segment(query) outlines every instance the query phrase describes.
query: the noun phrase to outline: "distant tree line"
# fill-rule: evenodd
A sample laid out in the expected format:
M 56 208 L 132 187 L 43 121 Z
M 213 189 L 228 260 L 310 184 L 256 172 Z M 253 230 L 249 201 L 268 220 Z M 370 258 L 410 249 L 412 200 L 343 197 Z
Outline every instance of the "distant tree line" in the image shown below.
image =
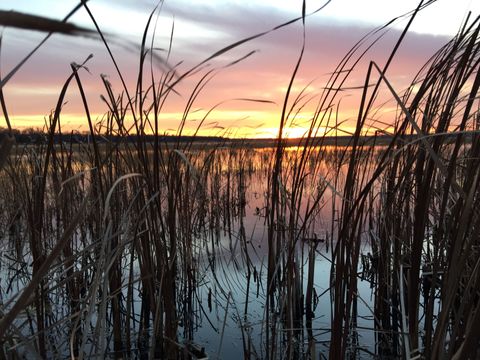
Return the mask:
M 263 139 L 254 139 L 226 138 L 218 136 L 192 136 L 184 135 L 180 136 L 170 135 L 160 135 L 157 139 L 161 142 L 180 142 L 201 143 L 205 142 L 216 143 L 221 143 L 228 142 L 230 145 L 239 144 L 257 147 L 268 147 L 275 146 L 277 140 L 273 138 Z M 12 130 L 15 139 L 18 144 L 34 144 L 45 143 L 48 139 L 48 135 L 43 129 L 39 128 L 28 127 L 21 130 L 15 129 Z M 98 143 L 107 142 L 115 143 L 122 142 L 136 142 L 140 140 L 144 142 L 153 142 L 155 139 L 155 135 L 146 134 L 141 135 L 141 140 L 136 134 L 117 136 L 119 135 L 101 134 L 96 134 L 95 139 Z M 83 144 L 90 143 L 92 135 L 87 131 L 82 132 L 74 131 L 67 133 L 54 133 L 54 143 L 74 143 Z M 349 146 L 353 136 L 348 135 L 339 136 L 317 137 L 310 140 L 312 145 L 321 144 L 335 146 Z M 392 136 L 384 133 L 376 133 L 374 136 L 359 136 L 360 143 L 367 145 L 383 145 L 387 144 L 392 140 Z M 305 139 L 297 138 L 283 139 L 284 146 L 295 146 L 304 144 Z M 417 138 L 417 135 L 403 135 L 402 140 L 407 143 L 412 141 Z M 449 142 L 454 141 L 459 134 L 454 133 L 449 134 L 443 134 Z M 8 131 L 6 128 L 0 127 L 0 138 Z M 467 142 L 472 140 L 472 134 L 464 134 Z
M 49 135 L 42 129 L 37 128 L 29 127 L 21 130 L 15 129 L 12 130 L 14 136 L 17 143 L 22 144 L 30 144 L 43 143 L 47 141 Z M 75 131 L 68 133 L 54 133 L 54 143 L 66 142 L 67 143 L 87 143 L 91 142 L 91 134 L 88 132 L 80 132 Z M 220 142 L 225 140 L 224 138 L 216 136 L 183 136 L 179 137 L 171 135 L 159 135 L 159 140 L 163 142 L 177 141 L 186 142 L 197 141 L 195 142 L 210 141 L 216 141 Z M 97 142 L 131 142 L 138 141 L 138 135 L 115 136 L 117 135 L 97 134 L 95 138 Z M 154 135 L 145 134 L 140 136 L 142 136 L 142 140 L 147 142 L 154 141 L 155 137 Z M 0 136 L 9 131 L 6 128 L 0 127 Z

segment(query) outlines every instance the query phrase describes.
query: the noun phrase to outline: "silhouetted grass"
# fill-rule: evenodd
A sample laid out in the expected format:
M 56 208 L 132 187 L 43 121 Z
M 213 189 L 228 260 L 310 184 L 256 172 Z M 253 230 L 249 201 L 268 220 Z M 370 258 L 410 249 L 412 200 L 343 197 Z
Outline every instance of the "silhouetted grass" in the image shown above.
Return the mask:
M 359 106 L 356 130 L 347 147 L 340 138 L 332 150 L 330 137 L 343 127 L 337 113 L 339 98 L 353 70 L 384 34 L 390 23 L 364 36 L 343 58 L 318 97 L 307 97 L 307 88 L 295 95 L 293 90 L 302 62 L 305 40 L 290 77 L 279 119 L 279 132 L 273 148 L 251 150 L 248 141 L 243 145 L 217 142 L 202 149 L 187 141 L 159 142 L 162 109 L 184 79 L 199 76 L 190 93 L 176 134 L 184 133 L 188 114 L 217 70 L 203 66 L 240 45 L 298 21 L 306 28 L 305 1 L 301 16 L 276 27 L 226 46 L 188 70 L 168 65 L 169 52 L 161 59 L 147 40 L 155 9 L 148 19 L 140 48 L 138 77 L 134 89 L 128 87 L 107 40 L 86 3 L 82 2 L 107 50 L 124 89 L 116 95 L 106 77 L 102 77 L 107 111 L 99 127 L 93 123 L 82 80 L 85 63 L 73 66 L 50 118 L 44 140 L 32 145 L 15 145 L 2 90 L 0 100 L 9 131 L 1 141 L 0 163 L 2 240 L 6 245 L 0 262 L 2 272 L 0 333 L 2 358 L 31 357 L 202 358 L 206 345 L 197 343 L 199 327 L 210 328 L 218 335 L 217 347 L 206 350 L 220 358 L 229 327 L 238 326 L 244 358 L 317 358 L 328 334 L 327 351 L 331 359 L 367 356 L 383 358 L 478 358 L 479 292 L 478 186 L 480 177 L 479 105 L 480 19 L 467 19 L 461 31 L 423 66 L 409 89 L 399 94 L 388 78 L 388 70 L 417 12 L 432 2 L 419 4 L 383 66 L 370 62 Z M 59 144 L 54 144 L 55 135 L 62 134 L 61 113 L 65 95 L 74 80 L 83 105 L 92 143 L 75 145 L 62 136 Z M 390 94 L 398 109 L 390 141 L 380 147 L 362 141 L 380 91 Z M 283 132 L 309 104 L 315 108 L 301 146 L 290 148 Z M 320 259 L 330 263 L 329 287 L 320 293 L 315 275 Z M 318 328 L 317 304 L 328 296 L 328 328 Z M 263 228 L 266 241 L 255 239 L 246 213 L 255 205 L 256 227 Z M 368 329 L 375 339 L 370 348 L 362 347 L 361 334 Z M 69 14 L 63 23 L 42 22 L 50 32 L 64 26 Z M 359 287 L 369 282 L 373 300 L 366 299 Z M 1 89 L 22 66 L 23 61 L 1 82 Z M 254 299 L 261 304 L 261 313 L 254 319 Z M 128 142 L 129 135 L 153 134 L 153 142 L 140 135 Z M 265 100 L 246 97 L 241 100 L 264 104 Z M 251 56 L 252 52 L 227 65 L 231 66 Z M 359 323 L 369 317 L 369 329 Z M 163 64 L 161 71 L 154 68 L 155 61 Z M 368 308 L 368 316 L 359 312 L 360 307 Z M 118 135 L 120 140 L 110 141 L 108 135 Z M 209 115 L 201 120 L 195 135 Z

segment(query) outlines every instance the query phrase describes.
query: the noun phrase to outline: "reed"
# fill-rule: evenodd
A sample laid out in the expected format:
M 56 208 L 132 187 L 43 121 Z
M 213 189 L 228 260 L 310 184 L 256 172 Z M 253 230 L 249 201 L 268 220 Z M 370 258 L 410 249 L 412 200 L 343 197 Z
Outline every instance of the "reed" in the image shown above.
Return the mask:
M 207 352 L 220 359 L 232 328 L 237 327 L 244 359 L 261 358 L 354 358 L 366 355 L 384 358 L 478 358 L 479 286 L 478 190 L 480 166 L 479 107 L 480 19 L 467 19 L 457 35 L 429 60 L 406 91 L 398 91 L 389 81 L 388 70 L 418 12 L 432 2 L 420 3 L 416 10 L 404 16 L 410 19 L 383 66 L 370 61 L 360 99 L 356 128 L 347 147 L 326 145 L 343 127 L 338 115 L 340 98 L 353 71 L 385 33 L 390 23 L 367 34 L 344 56 L 320 93 L 310 95 L 308 87 L 294 91 L 302 64 L 308 18 L 323 7 L 308 15 L 303 1 L 302 16 L 226 46 L 191 68 L 169 65 L 171 43 L 164 59 L 156 55 L 151 24 L 159 9 L 150 13 L 139 49 L 138 78 L 132 88 L 124 80 L 110 43 L 84 0 L 61 23 L 40 22 L 49 34 L 71 28 L 64 24 L 80 6 L 86 10 L 110 56 L 122 88 L 117 94 L 106 77 L 102 77 L 106 114 L 98 124 L 94 124 L 82 80 L 89 57 L 80 65 L 73 65 L 38 143 L 15 144 L 2 90 L 0 100 L 8 127 L 0 147 L 0 220 L 5 248 L 0 257 L 2 275 L 0 317 L 1 356 L 5 358 L 28 357 L 51 358 L 205 358 Z M 248 42 L 295 23 L 302 23 L 301 50 L 292 70 L 279 117 L 279 132 L 273 148 L 251 149 L 248 142 L 201 144 L 195 141 L 209 114 L 202 118 L 190 141 L 162 141 L 160 115 L 185 79 L 197 81 L 186 98 L 176 135 L 185 134 L 188 118 L 210 80 L 223 69 L 204 66 Z M 390 94 L 398 108 L 390 143 L 381 147 L 363 142 L 363 136 L 375 114 L 379 91 Z M 74 87 L 83 104 L 90 142 L 77 144 L 62 128 L 62 107 L 67 91 Z M 300 147 L 288 148 L 284 132 L 309 106 L 315 108 Z M 317 271 L 323 261 L 329 264 L 327 287 L 321 290 Z M 216 345 L 199 343 L 201 329 L 211 329 Z M 1 81 L 0 91 L 35 51 Z M 361 342 L 364 329 L 373 334 L 371 348 Z M 228 68 L 252 56 L 253 52 L 228 63 Z M 365 298 L 364 284 L 370 285 L 372 302 Z M 267 100 L 243 98 L 262 106 Z

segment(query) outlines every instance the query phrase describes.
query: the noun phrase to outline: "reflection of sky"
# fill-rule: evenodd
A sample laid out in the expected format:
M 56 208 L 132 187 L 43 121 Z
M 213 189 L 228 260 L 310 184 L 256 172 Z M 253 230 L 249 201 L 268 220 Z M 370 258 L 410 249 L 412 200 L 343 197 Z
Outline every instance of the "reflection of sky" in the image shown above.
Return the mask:
M 251 262 L 251 281 L 248 293 L 248 308 L 245 314 L 245 304 L 247 296 L 247 269 L 242 240 L 239 234 L 240 219 L 236 218 L 233 224 L 231 237 L 220 230 L 220 238 L 215 243 L 215 249 L 208 240 L 205 246 L 199 248 L 200 257 L 198 273 L 203 286 L 197 290 L 205 314 L 199 310 L 198 314 L 202 320 L 202 326 L 195 335 L 195 342 L 205 347 L 208 355 L 214 357 L 221 345 L 220 358 L 235 358 L 244 352 L 240 326 L 247 326 L 252 342 L 252 349 L 256 349 L 258 356 L 264 349 L 265 335 L 264 331 L 267 271 L 267 232 L 264 217 L 258 215 L 257 208 L 262 209 L 265 205 L 264 195 L 267 190 L 267 170 L 274 153 L 272 149 L 258 149 L 253 151 L 245 150 L 236 152 L 221 150 L 216 153 L 224 171 L 230 171 L 232 194 L 238 188 L 239 168 L 233 167 L 228 170 L 228 158 L 233 156 L 247 169 L 243 173 L 246 197 L 245 216 L 242 221 L 244 225 L 248 252 Z M 325 243 L 319 243 L 315 256 L 314 287 L 317 295 L 321 295 L 314 310 L 313 333 L 316 343 L 316 351 L 328 356 L 330 336 L 331 305 L 329 292 L 332 249 Z M 359 345 L 374 352 L 374 337 L 372 315 L 373 303 L 370 282 L 358 280 L 358 290 L 361 298 L 358 302 Z M 309 178 L 305 185 L 305 196 L 310 195 L 308 189 L 313 189 L 311 182 L 330 178 L 340 157 L 340 153 L 329 147 L 312 152 L 314 157 L 319 156 L 321 160 L 317 167 L 320 177 Z M 324 205 L 312 222 L 312 231 L 319 235 L 324 235 L 331 230 L 332 209 L 331 203 L 335 197 L 331 189 L 327 189 L 324 196 Z M 297 258 L 303 273 L 301 274 L 304 294 L 306 290 L 308 265 L 309 241 L 299 240 L 297 248 Z M 283 178 L 288 179 L 294 160 L 303 148 L 293 147 L 286 149 Z M 338 192 L 342 190 L 346 167 L 342 166 L 338 176 Z M 213 296 L 213 310 L 209 311 L 207 303 L 209 288 Z M 363 253 L 372 252 L 367 241 L 360 246 Z M 226 191 L 225 184 L 217 188 L 221 198 Z M 211 255 L 215 254 L 214 264 L 215 272 L 212 271 L 212 258 L 208 259 L 207 252 Z M 260 283 L 254 281 L 253 273 L 256 269 L 260 279 Z M 304 200 L 299 212 L 304 213 L 306 200 Z M 288 181 L 285 180 L 286 193 L 290 193 Z M 223 342 L 220 335 L 224 328 Z M 359 272 L 363 271 L 359 260 Z M 225 313 L 228 309 L 228 313 L 225 323 Z M 337 197 L 337 209 L 340 204 Z M 277 258 L 288 255 L 284 253 Z M 307 173 L 312 171 L 307 168 Z
M 258 356 L 264 348 L 265 336 L 264 331 L 267 257 L 266 230 L 263 217 L 256 215 L 256 209 L 264 206 L 268 172 L 273 153 L 272 149 L 250 150 L 246 149 L 234 150 L 217 150 L 214 162 L 222 173 L 222 181 L 219 187 L 204 186 L 222 197 L 226 191 L 225 176 L 231 175 L 231 193 L 234 204 L 241 168 L 245 182 L 246 205 L 244 221 L 248 252 L 252 262 L 252 272 L 256 269 L 259 281 L 255 282 L 253 273 L 248 294 L 248 308 L 245 315 L 245 307 L 247 288 L 245 258 L 242 254 L 242 244 L 239 238 L 239 217 L 235 219 L 231 238 L 223 234 L 222 228 L 219 241 L 209 232 L 191 249 L 195 260 L 196 291 L 195 312 L 201 327 L 194 335 L 194 342 L 205 347 L 210 358 L 214 358 L 219 350 L 220 358 L 239 358 L 243 352 L 242 338 L 239 326 L 245 326 L 252 339 L 252 349 L 256 349 Z M 317 295 L 321 295 L 315 309 L 313 325 L 317 352 L 328 353 L 331 303 L 329 291 L 331 248 L 322 243 L 317 248 L 315 262 L 314 285 Z M 363 300 L 358 302 L 358 325 L 367 328 L 373 328 L 373 322 L 367 318 L 371 316 L 372 299 L 369 283 L 365 281 L 358 281 L 359 293 Z M 327 147 L 313 153 L 323 159 L 317 165 L 321 178 L 328 178 L 339 157 L 339 152 Z M 325 194 L 326 205 L 315 217 L 315 231 L 326 231 L 330 228 L 332 192 Z M 306 284 L 309 241 L 298 241 L 298 258 L 304 271 L 302 285 Z M 293 147 L 286 150 L 283 176 L 287 178 L 296 155 L 302 148 Z M 359 344 L 371 350 L 374 343 L 373 331 L 362 329 L 359 333 Z M 213 253 L 210 240 L 215 242 L 215 272 L 209 260 L 206 249 Z M 191 162 L 200 167 L 206 163 L 205 158 L 210 152 L 204 152 Z M 140 298 L 135 286 L 135 313 L 137 317 L 140 312 Z M 128 270 L 130 257 L 128 250 L 123 259 L 123 268 Z M 345 166 L 340 170 L 338 187 L 342 189 Z M 208 309 L 208 290 L 212 289 L 212 311 Z M 141 271 L 136 266 L 133 278 L 140 282 Z M 362 251 L 369 251 L 368 244 L 362 244 Z M 289 191 L 288 181 L 284 181 L 287 193 Z M 207 199 L 215 198 L 214 194 L 208 194 Z M 13 284 L 20 289 L 25 284 Z M 183 328 L 178 329 L 181 340 Z M 69 339 L 62 339 L 65 347 Z M 58 281 L 63 281 L 63 275 L 58 277 Z M 308 181 L 313 182 L 320 178 L 313 178 Z M 312 184 L 306 183 L 307 189 Z M 5 256 L 2 250 L 0 257 Z M 178 285 L 183 286 L 180 279 Z M 55 311 L 62 309 L 61 305 Z M 6 287 L 2 281 L 1 286 Z
M 210 68 L 220 67 L 253 51 L 259 52 L 234 67 L 222 70 L 208 85 L 197 100 L 186 127 L 192 128 L 204 112 L 222 101 L 238 98 L 252 98 L 273 101 L 273 105 L 229 100 L 209 115 L 209 121 L 214 122 L 240 136 L 275 136 L 285 90 L 300 50 L 302 33 L 299 22 L 288 27 L 245 44 L 215 60 L 210 61 Z M 185 71 L 223 47 L 245 37 L 264 31 L 293 18 L 301 13 L 301 1 L 192 1 L 166 1 L 156 23 L 155 48 L 168 49 L 172 23 L 176 24 L 170 64 L 185 61 L 178 70 Z M 98 41 L 54 35 L 5 88 L 8 107 L 15 127 L 40 126 L 44 117 L 55 105 L 60 89 L 69 73 L 72 60 L 80 64 L 91 52 L 95 57 L 87 64 L 90 72 L 81 74 L 94 118 L 106 112 L 107 108 L 99 98 L 104 92 L 99 74 L 107 74 L 117 94 L 122 90 L 116 74 L 104 48 Z M 326 74 L 332 71 L 345 53 L 374 25 L 379 25 L 417 6 L 417 0 L 387 2 L 378 0 L 360 1 L 333 1 L 323 10 L 307 19 L 306 52 L 294 89 L 294 95 L 311 81 L 315 80 L 309 89 L 313 95 L 319 94 L 326 81 Z M 419 68 L 458 28 L 468 9 L 479 12 L 479 2 L 469 0 L 455 1 L 439 0 L 420 15 L 413 25 L 414 32 L 407 36 L 389 72 L 389 77 L 399 90 L 405 88 Z M 88 4 L 99 24 L 112 43 L 112 49 L 132 94 L 138 71 L 138 49 L 132 48 L 132 44 L 139 44 L 149 14 L 157 2 L 152 0 L 132 1 L 89 0 Z M 2 44 L 2 73 L 6 74 L 41 38 L 41 34 L 7 29 L 4 34 Z M 73 0 L 18 1 L 6 0 L 1 2 L 0 9 L 18 11 L 61 19 L 78 3 Z M 199 77 L 192 77 L 177 88 L 183 96 L 171 96 L 160 116 L 162 129 L 175 129 L 191 92 Z M 67 97 L 68 102 L 64 107 L 64 127 L 86 130 L 81 102 L 76 90 L 73 86 Z M 406 22 L 402 20 L 371 52 L 368 58 L 383 63 Z M 341 120 L 347 120 L 346 128 L 351 127 L 358 101 L 358 91 L 342 94 Z M 292 137 L 300 135 L 308 122 L 316 100 L 312 100 L 311 108 L 307 107 L 289 131 Z M 92 29 L 92 23 L 82 8 L 70 19 L 77 25 Z M 357 86 L 363 82 L 367 61 L 351 77 L 350 86 Z M 309 12 L 323 5 L 318 1 L 307 1 Z M 204 133 L 217 134 L 220 128 L 206 128 Z M 391 113 L 386 110 L 382 120 L 391 121 Z M 159 55 L 164 55 L 166 51 L 158 50 Z
M 247 314 L 244 313 L 247 287 L 246 269 L 240 261 L 238 267 L 231 259 L 231 255 L 219 256 L 216 261 L 217 266 L 216 277 L 206 271 L 204 280 L 207 285 L 198 291 L 203 306 L 211 323 L 219 330 L 223 329 L 228 292 L 231 294 L 225 331 L 221 351 L 222 357 L 228 357 L 243 353 L 241 333 L 239 327 L 248 323 L 253 347 L 259 351 L 264 351 L 264 323 L 265 311 L 266 257 L 255 261 L 254 266 L 261 275 L 261 284 L 254 282 L 252 275 L 249 293 L 249 301 Z M 317 344 L 317 350 L 327 355 L 330 338 L 330 313 L 331 307 L 329 287 L 330 283 L 330 269 L 331 249 L 327 249 L 325 244 L 320 244 L 316 254 L 314 278 L 314 287 L 317 295 L 321 295 L 314 310 L 313 335 Z M 359 339 L 359 345 L 374 352 L 374 340 L 372 315 L 373 303 L 372 292 L 369 281 L 358 281 L 358 291 L 361 298 L 358 302 L 358 315 Z M 220 337 L 202 315 L 202 327 L 196 335 L 196 342 L 206 347 L 208 355 L 215 355 L 220 343 Z M 207 306 L 208 288 L 212 288 L 214 309 L 210 313 Z M 304 291 L 306 285 L 308 247 L 304 249 Z

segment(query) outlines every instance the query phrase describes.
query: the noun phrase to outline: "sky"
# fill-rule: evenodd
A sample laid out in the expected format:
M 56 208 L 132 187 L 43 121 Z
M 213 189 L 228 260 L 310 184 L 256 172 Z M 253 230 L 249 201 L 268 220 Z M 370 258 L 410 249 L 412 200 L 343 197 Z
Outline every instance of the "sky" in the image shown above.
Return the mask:
M 184 135 L 200 129 L 199 134 L 244 137 L 273 137 L 277 135 L 288 86 L 301 51 L 303 35 L 305 29 L 305 50 L 286 105 L 287 113 L 285 136 L 302 136 L 314 118 L 319 118 L 317 125 L 320 133 L 330 130 L 334 123 L 341 123 L 336 128 L 347 134 L 354 129 L 360 94 L 369 62 L 374 61 L 382 67 L 408 20 L 406 16 L 398 19 L 355 67 L 335 97 L 323 102 L 329 78 L 346 53 L 368 32 L 413 9 L 418 5 L 417 1 L 351 0 L 307 1 L 305 27 L 298 21 L 274 31 L 268 30 L 302 15 L 302 0 L 233 1 L 203 0 L 194 1 L 168 0 L 160 4 L 154 14 L 147 42 L 149 47 L 153 44 L 155 59 L 148 56 L 144 68 L 144 89 L 148 89 L 153 79 L 156 84 L 173 68 L 177 78 L 229 45 L 256 34 L 267 33 L 206 62 L 188 77 L 182 79 L 165 98 L 158 116 L 160 132 L 175 134 L 185 119 Z M 54 34 L 3 88 L 9 117 L 14 128 L 42 127 L 56 105 L 62 87 L 71 72 L 71 62 L 81 63 L 91 55 L 80 75 L 94 123 L 100 128 L 104 123 L 109 106 L 103 99 L 108 98 L 103 79 L 108 79 L 115 97 L 123 95 L 123 105 L 126 98 L 122 84 L 103 43 L 95 36 L 73 36 Z M 438 0 L 418 14 L 386 75 L 400 94 L 407 88 L 423 64 L 455 34 L 470 10 L 477 17 L 480 13 L 480 2 L 473 0 Z M 140 44 L 148 18 L 159 2 L 151 0 L 91 0 L 87 3 L 101 30 L 105 33 L 130 95 L 134 96 L 139 72 Z M 44 37 L 45 33 L 9 28 L 3 28 L 0 69 L 3 78 Z M 10 10 L 62 20 L 77 4 L 77 0 L 1 0 L 0 10 Z M 73 82 L 69 88 L 62 108 L 61 123 L 62 131 L 88 131 L 88 126 L 78 87 Z M 384 88 L 381 93 L 367 130 L 388 129 L 398 109 Z M 95 29 L 87 12 L 82 8 L 68 21 L 85 29 Z M 153 100 L 149 91 L 145 101 L 146 109 Z M 359 50 L 365 49 L 374 39 L 369 38 Z M 2 113 L 0 126 L 6 126 Z

